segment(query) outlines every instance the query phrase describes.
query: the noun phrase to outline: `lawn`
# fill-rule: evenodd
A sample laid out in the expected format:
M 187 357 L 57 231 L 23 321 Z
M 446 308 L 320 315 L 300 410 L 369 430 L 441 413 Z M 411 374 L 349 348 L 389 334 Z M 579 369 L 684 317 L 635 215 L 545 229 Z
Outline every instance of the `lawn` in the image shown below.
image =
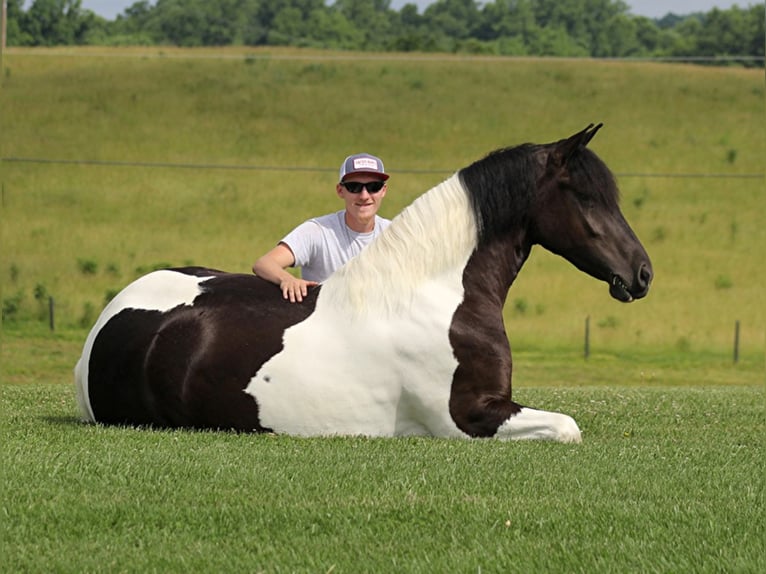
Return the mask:
M 2 437 L 0 549 L 3 571 L 112 572 L 199 572 L 222 571 L 281 572 L 639 572 L 762 572 L 766 568 L 763 469 L 764 397 L 763 386 L 645 386 L 539 387 L 517 389 L 517 401 L 573 414 L 583 430 L 582 445 L 484 440 L 327 438 L 305 439 L 212 432 L 164 431 L 82 425 L 76 418 L 70 384 L 0 385 L 0 432 Z

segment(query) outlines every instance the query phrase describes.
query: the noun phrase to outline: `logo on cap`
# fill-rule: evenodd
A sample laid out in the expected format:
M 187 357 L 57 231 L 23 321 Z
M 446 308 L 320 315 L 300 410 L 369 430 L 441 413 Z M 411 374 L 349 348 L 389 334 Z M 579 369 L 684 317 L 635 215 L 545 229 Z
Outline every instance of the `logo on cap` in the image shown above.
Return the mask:
M 366 169 L 371 169 L 375 171 L 379 170 L 377 161 L 371 158 L 355 158 L 353 161 L 353 169 L 356 171 L 360 171 Z

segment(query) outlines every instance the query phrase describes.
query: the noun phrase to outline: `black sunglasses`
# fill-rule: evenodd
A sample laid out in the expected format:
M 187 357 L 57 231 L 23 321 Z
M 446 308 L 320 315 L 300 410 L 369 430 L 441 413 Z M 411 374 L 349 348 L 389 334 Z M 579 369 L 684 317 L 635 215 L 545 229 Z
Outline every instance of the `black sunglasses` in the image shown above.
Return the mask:
M 384 186 L 386 182 L 384 181 L 374 181 L 365 183 L 352 181 L 345 181 L 340 184 L 345 187 L 348 192 L 354 194 L 360 194 L 363 188 L 367 189 L 368 193 L 373 194 L 379 192 Z

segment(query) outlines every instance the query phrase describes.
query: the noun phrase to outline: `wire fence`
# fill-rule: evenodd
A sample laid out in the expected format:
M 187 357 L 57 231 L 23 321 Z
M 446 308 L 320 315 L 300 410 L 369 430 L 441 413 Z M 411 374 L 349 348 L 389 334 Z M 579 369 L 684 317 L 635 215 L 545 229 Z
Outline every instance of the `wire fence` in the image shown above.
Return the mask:
M 163 169 L 223 170 L 291 172 L 305 172 L 320 173 L 337 171 L 337 168 L 314 166 L 285 166 L 237 164 L 189 163 L 99 160 L 81 159 L 62 159 L 19 157 L 2 157 L 0 163 L 58 164 L 63 165 L 78 165 L 102 167 L 113 167 Z M 650 173 L 632 172 L 620 173 L 616 172 L 615 175 L 622 178 L 685 178 L 708 179 L 762 179 L 766 176 L 766 172 L 737 174 L 729 173 Z M 393 173 L 404 174 L 446 174 L 453 173 L 455 169 L 404 169 L 389 170 Z

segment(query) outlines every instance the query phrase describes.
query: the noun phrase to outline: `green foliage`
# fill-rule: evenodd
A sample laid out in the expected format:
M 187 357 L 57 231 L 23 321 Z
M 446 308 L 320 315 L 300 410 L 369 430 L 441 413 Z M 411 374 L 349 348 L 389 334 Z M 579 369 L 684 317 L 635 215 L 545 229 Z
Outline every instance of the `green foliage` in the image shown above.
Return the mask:
M 182 46 L 271 45 L 375 51 L 386 50 L 486 54 L 591 57 L 680 56 L 691 57 L 764 56 L 764 9 L 762 3 L 744 10 L 735 6 L 728 10 L 713 9 L 707 14 L 667 18 L 657 21 L 631 15 L 627 3 L 613 0 L 499 0 L 484 3 L 473 0 L 435 0 L 420 15 L 415 4 L 405 4 L 397 13 L 387 0 L 337 0 L 328 6 L 323 0 L 166 0 L 152 4 L 145 0 L 135 3 L 113 22 L 108 22 L 81 8 L 81 0 L 34 0 L 26 13 L 20 0 L 11 0 L 9 7 L 9 45 L 169 45 Z M 744 60 L 745 65 L 758 65 L 751 60 Z
M 98 264 L 95 260 L 89 259 L 77 258 L 77 267 L 80 273 L 84 275 L 95 275 L 98 270 Z
M 2 319 L 3 323 L 15 321 L 18 318 L 22 303 L 24 299 L 24 295 L 22 290 L 18 290 L 12 295 L 3 298 L 2 303 Z
M 646 203 L 649 197 L 649 192 L 647 188 L 643 188 L 632 200 L 633 206 L 638 209 L 642 208 Z
M 43 301 L 47 301 L 49 295 L 47 289 L 44 284 L 39 283 L 35 285 L 33 293 L 35 300 L 39 302 Z
M 619 319 L 613 315 L 609 315 L 602 319 L 597 322 L 597 326 L 603 329 L 615 329 L 619 327 L 620 323 Z
M 86 301 L 83 305 L 82 312 L 78 321 L 79 328 L 86 329 L 93 325 L 100 311 L 100 308 L 97 309 L 92 302 Z
M 718 275 L 715 280 L 715 289 L 729 289 L 733 287 L 733 282 L 729 276 L 723 275 Z
M 9 278 L 12 283 L 16 283 L 18 281 L 19 277 L 19 269 L 18 265 L 14 263 L 10 265 L 9 270 Z
M 34 288 L 33 293 L 34 298 L 37 304 L 37 319 L 40 321 L 45 321 L 49 316 L 49 309 L 50 295 L 46 286 L 41 283 L 37 283 Z
M 119 293 L 121 289 L 115 288 L 111 289 L 108 289 L 105 293 L 103 301 L 103 305 L 105 306 Z

